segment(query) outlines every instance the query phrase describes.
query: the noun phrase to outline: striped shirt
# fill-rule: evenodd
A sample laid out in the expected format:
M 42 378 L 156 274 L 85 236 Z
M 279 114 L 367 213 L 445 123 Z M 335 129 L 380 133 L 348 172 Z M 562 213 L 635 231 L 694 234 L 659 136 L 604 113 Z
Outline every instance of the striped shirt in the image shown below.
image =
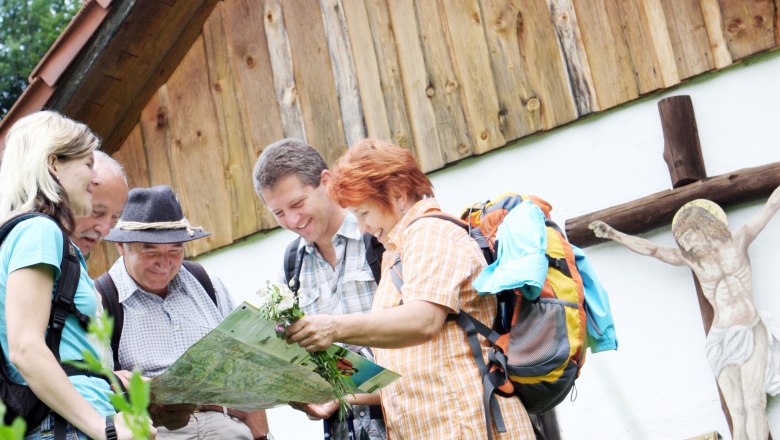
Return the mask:
M 380 391 L 389 439 L 453 440 L 487 438 L 481 378 L 463 331 L 454 321 L 446 321 L 439 335 L 432 340 L 419 345 L 398 349 L 375 349 L 376 360 L 381 365 L 401 374 L 401 378 Z M 462 309 L 483 322 L 491 324 L 497 303 L 492 295 L 478 296 L 471 283 L 485 265 L 484 257 L 475 242 L 458 225 L 438 219 L 422 219 L 410 225 L 411 221 L 429 211 L 440 210 L 436 199 L 425 199 L 415 204 L 401 219 L 388 236 L 388 250 L 383 262 L 382 279 L 377 290 L 373 309 L 377 311 L 398 306 L 402 301 L 422 300 L 441 305 L 454 313 Z M 501 435 L 494 431 L 493 439 L 535 439 L 526 411 L 518 398 L 498 398 L 508 432 Z M 398 254 L 402 256 L 404 285 L 401 293 L 397 290 L 388 272 Z M 483 355 L 487 355 L 488 347 L 483 344 Z
M 120 257 L 109 272 L 117 288 L 120 302 L 124 310 L 124 320 L 119 349 L 119 360 L 123 368 L 129 370 L 138 369 L 144 376 L 153 377 L 160 375 L 192 345 L 218 325 L 235 307 L 233 300 L 220 280 L 211 276 L 215 290 L 218 306 L 211 300 L 208 294 L 195 277 L 183 265 L 178 273 L 169 284 L 166 299 L 144 290 L 130 276 L 124 266 L 124 258 Z
M 351 213 L 347 213 L 341 226 L 331 240 L 337 257 L 335 267 L 331 266 L 321 255 L 314 244 L 300 241 L 304 253 L 300 274 L 299 304 L 306 314 L 341 314 L 364 313 L 370 310 L 376 285 L 370 267 L 366 261 L 366 250 L 355 218 Z
M 335 267 L 331 266 L 321 255 L 314 244 L 300 240 L 299 252 L 304 251 L 300 274 L 299 303 L 305 314 L 342 314 L 365 313 L 371 310 L 376 283 L 366 258 L 366 249 L 355 218 L 351 213 L 347 213 L 341 226 L 332 239 L 332 243 L 337 257 Z M 364 431 L 371 440 L 380 440 L 385 438 L 384 424 L 381 420 L 371 419 L 367 405 L 353 405 L 355 433 L 361 439 L 360 433 Z M 339 440 L 349 438 L 345 423 L 336 423 L 332 439 Z M 358 352 L 362 347 L 348 346 L 352 350 Z

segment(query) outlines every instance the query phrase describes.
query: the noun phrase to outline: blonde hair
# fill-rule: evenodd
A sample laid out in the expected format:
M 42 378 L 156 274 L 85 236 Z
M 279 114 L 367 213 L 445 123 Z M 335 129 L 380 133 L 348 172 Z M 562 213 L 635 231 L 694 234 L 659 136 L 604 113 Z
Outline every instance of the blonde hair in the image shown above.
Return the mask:
M 57 219 L 66 228 L 70 228 L 73 223 L 72 215 L 65 190 L 49 169 L 49 157 L 53 155 L 62 160 L 71 160 L 90 154 L 100 146 L 100 140 L 85 124 L 72 120 L 53 111 L 39 111 L 20 119 L 10 128 L 6 137 L 2 160 L 0 164 L 0 221 L 20 213 L 31 211 L 38 211 L 46 213 Z

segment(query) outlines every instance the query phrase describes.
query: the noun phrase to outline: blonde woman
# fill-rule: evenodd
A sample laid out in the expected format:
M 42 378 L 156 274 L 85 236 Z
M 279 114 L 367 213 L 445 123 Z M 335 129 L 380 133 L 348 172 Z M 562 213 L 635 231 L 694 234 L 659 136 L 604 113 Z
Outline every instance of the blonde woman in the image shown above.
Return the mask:
M 10 218 L 25 212 L 39 212 L 47 215 L 24 220 L 13 228 L 0 247 L 0 342 L 9 374 L 14 381 L 27 384 L 37 397 L 52 410 L 38 426 L 28 426 L 27 439 L 55 439 L 55 426 L 59 430 L 56 438 L 79 439 L 129 439 L 133 437 L 120 416 L 114 419 L 115 411 L 109 400 L 110 387 L 104 379 L 85 375 L 67 375 L 45 342 L 52 302 L 52 293 L 58 281 L 63 252 L 63 231 L 69 236 L 74 226 L 74 217 L 90 215 L 93 179 L 93 151 L 99 147 L 99 139 L 84 125 L 51 111 L 41 111 L 20 119 L 8 131 L 0 172 L 0 221 L 4 222 Z M 99 351 L 90 343 L 86 332 L 70 314 L 64 326 L 59 351 L 62 360 L 80 360 L 84 349 L 100 357 Z M 81 264 L 75 302 L 77 310 L 94 318 L 99 302 L 82 256 L 74 245 Z

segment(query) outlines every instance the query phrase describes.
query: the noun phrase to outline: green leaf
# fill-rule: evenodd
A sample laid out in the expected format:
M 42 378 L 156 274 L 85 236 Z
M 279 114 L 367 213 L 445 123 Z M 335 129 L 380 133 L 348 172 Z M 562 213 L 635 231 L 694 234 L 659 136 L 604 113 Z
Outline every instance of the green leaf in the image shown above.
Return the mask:
M 123 395 L 119 394 L 110 394 L 110 400 L 112 404 L 118 412 L 124 412 L 131 411 L 131 405 Z
M 130 380 L 128 393 L 129 393 L 132 406 L 137 409 L 141 409 L 145 410 L 148 406 L 150 402 L 150 386 L 148 382 L 142 379 L 141 375 L 136 370 L 133 374 Z

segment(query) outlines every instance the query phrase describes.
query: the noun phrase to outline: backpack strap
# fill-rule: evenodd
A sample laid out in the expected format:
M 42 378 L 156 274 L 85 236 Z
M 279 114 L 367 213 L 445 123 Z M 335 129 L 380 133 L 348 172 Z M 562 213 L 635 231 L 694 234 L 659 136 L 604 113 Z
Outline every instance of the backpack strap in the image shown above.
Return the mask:
M 114 319 L 112 336 L 110 345 L 112 350 L 114 365 L 114 370 L 122 370 L 119 360 L 119 347 L 123 326 L 124 317 L 123 308 L 119 301 L 117 288 L 109 272 L 105 272 L 95 280 L 95 285 L 102 297 L 102 301 L 105 312 Z
M 299 278 L 303 256 L 303 250 L 299 249 L 301 237 L 299 236 L 288 244 L 285 252 L 285 256 L 283 266 L 285 276 L 285 280 L 293 293 L 297 296 L 297 293 L 300 288 Z
M 381 265 L 382 259 L 385 249 L 383 245 L 371 234 L 367 233 L 362 236 L 366 254 L 366 259 L 371 269 L 375 282 L 379 283 L 381 276 Z
M 60 277 L 55 283 L 51 309 L 45 341 L 47 346 L 53 354 L 67 375 L 94 375 L 80 369 L 74 369 L 70 365 L 61 363 L 60 350 L 60 344 L 67 317 L 70 313 L 76 317 L 80 326 L 86 331 L 91 317 L 80 312 L 75 305 L 75 297 L 81 270 L 81 264 L 74 246 L 60 224 L 54 218 L 39 212 L 30 212 L 13 217 L 0 227 L 0 244 L 5 239 L 12 229 L 22 221 L 36 217 L 45 216 L 55 223 L 61 231 L 63 243 L 62 259 L 60 263 Z M 44 419 L 50 410 L 32 391 L 29 387 L 24 386 L 23 404 L 28 412 L 25 416 L 31 430 Z M 58 440 L 65 439 L 65 433 L 66 423 L 62 417 L 55 413 L 54 438 Z M 3 364 L 4 381 L 8 378 L 7 373 Z
M 505 367 L 499 370 L 490 370 L 483 357 L 481 345 L 477 335 L 480 334 L 487 339 L 491 346 L 495 345 L 500 335 L 495 331 L 461 309 L 457 314 L 449 314 L 447 321 L 455 321 L 457 325 L 463 329 L 472 352 L 472 356 L 479 370 L 483 385 L 483 399 L 487 432 L 487 439 L 492 440 L 491 419 L 495 424 L 497 431 L 503 433 L 507 431 L 496 395 L 498 386 L 509 380 L 506 367 L 506 357 L 499 350 L 492 350 L 489 355 L 489 364 L 497 364 Z M 403 277 L 403 269 L 400 254 L 397 254 L 390 271 L 392 282 L 400 293 L 404 284 Z M 422 218 L 431 217 L 449 221 L 463 228 L 472 237 L 470 226 L 459 220 L 444 214 L 429 214 L 414 219 L 410 224 Z
M 122 369 L 119 359 L 119 346 L 123 327 L 124 315 L 123 308 L 119 301 L 117 288 L 109 272 L 105 272 L 94 281 L 97 289 L 101 295 L 104 309 L 108 314 L 114 318 L 114 322 L 113 331 L 111 339 L 111 348 L 113 353 L 114 369 L 118 370 Z M 190 261 L 183 260 L 183 265 L 196 279 L 199 282 L 216 306 L 218 305 L 215 288 L 210 278 L 201 264 Z
M 285 280 L 293 293 L 297 295 L 298 290 L 300 289 L 300 280 L 299 280 L 304 251 L 300 246 L 301 237 L 299 236 L 289 243 L 285 251 L 285 255 L 283 265 Z M 365 250 L 365 256 L 370 268 L 375 281 L 379 283 L 381 276 L 381 263 L 385 248 L 372 234 L 365 233 L 362 237 Z
M 198 281 L 207 293 L 216 306 L 218 304 L 214 286 L 204 267 L 198 263 L 191 261 L 183 260 L 183 265 Z

